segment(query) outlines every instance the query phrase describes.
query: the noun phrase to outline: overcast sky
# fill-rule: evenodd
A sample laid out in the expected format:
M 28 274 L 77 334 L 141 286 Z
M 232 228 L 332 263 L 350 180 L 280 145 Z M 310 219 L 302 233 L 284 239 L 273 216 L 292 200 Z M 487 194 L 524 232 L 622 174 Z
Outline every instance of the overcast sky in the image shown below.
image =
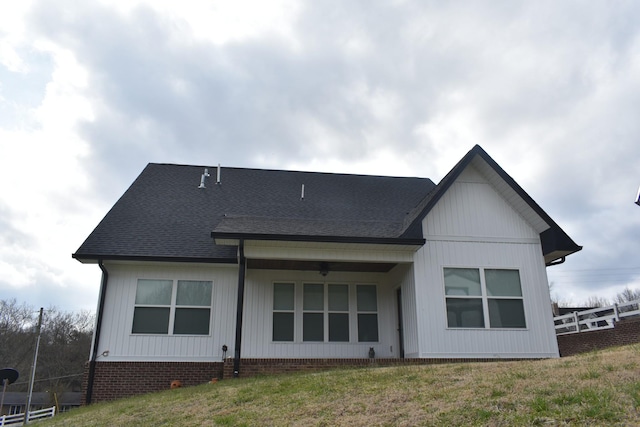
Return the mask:
M 0 5 L 0 298 L 66 310 L 95 309 L 100 279 L 99 267 L 81 264 L 70 257 L 148 162 L 155 162 L 428 177 L 437 183 L 470 148 L 479 143 L 584 250 L 548 270 L 554 297 L 576 305 L 592 296 L 611 298 L 627 286 L 640 289 L 640 208 L 633 203 L 640 181 L 637 164 L 640 150 L 640 3 L 632 1 L 416 1 L 142 1 L 19 1 Z

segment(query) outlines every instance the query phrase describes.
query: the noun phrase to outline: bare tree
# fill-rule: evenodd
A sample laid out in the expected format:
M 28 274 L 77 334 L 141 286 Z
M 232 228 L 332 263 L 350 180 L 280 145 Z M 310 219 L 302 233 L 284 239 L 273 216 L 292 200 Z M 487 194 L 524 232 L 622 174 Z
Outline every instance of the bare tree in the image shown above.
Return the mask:
M 35 341 L 33 330 L 33 326 L 35 325 L 36 315 L 33 308 L 23 303 L 19 305 L 15 299 L 10 300 L 0 300 L 0 360 L 4 367 L 8 367 L 16 369 L 20 374 L 21 378 L 27 378 L 29 372 L 30 362 L 30 356 L 33 352 Z M 26 391 L 26 387 L 17 384 L 11 388 L 16 391 Z
M 42 326 L 40 347 L 36 375 L 36 383 L 35 390 L 47 390 L 53 392 L 80 390 L 83 370 L 89 354 L 92 336 L 93 314 L 89 312 L 63 312 L 54 307 L 49 307 L 45 312 Z M 0 300 L 0 362 L 6 367 L 12 367 L 20 372 L 20 379 L 12 387 L 12 391 L 25 391 L 36 340 L 34 327 L 37 319 L 37 310 L 23 303 L 19 304 L 15 300 Z
M 590 296 L 584 303 L 584 307 L 596 308 L 609 306 L 611 304 L 609 300 L 603 297 L 594 296 Z
M 615 298 L 615 302 L 619 303 L 623 303 L 638 300 L 640 300 L 640 289 L 633 289 L 626 287 L 623 291 L 617 294 Z

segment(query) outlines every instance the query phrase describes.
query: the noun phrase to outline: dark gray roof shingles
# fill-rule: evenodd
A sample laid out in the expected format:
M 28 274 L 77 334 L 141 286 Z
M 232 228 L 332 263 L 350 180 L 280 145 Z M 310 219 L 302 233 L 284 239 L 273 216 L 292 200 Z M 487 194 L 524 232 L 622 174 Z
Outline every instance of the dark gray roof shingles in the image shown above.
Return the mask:
M 581 249 L 480 146 L 474 146 L 437 186 L 428 178 L 390 177 L 238 168 L 221 168 L 221 184 L 216 184 L 216 169 L 209 167 L 210 177 L 206 178 L 206 189 L 198 188 L 204 167 L 167 164 L 149 164 L 76 252 L 73 257 L 82 260 L 151 258 L 156 259 L 179 259 L 208 261 L 235 260 L 237 250 L 232 246 L 216 245 L 211 234 L 229 238 L 245 236 L 298 240 L 340 239 L 339 241 L 373 241 L 414 242 L 423 239 L 421 222 L 461 172 L 478 155 L 505 180 L 551 228 L 541 234 L 543 250 L 548 262 Z M 304 199 L 300 198 L 304 184 Z
M 429 179 L 232 168 L 221 168 L 221 184 L 216 184 L 216 169 L 210 167 L 204 190 L 198 187 L 204 167 L 167 164 L 149 164 L 81 246 L 73 256 L 78 259 L 147 258 L 174 258 L 204 260 L 236 259 L 235 247 L 215 245 L 210 232 L 304 236 L 310 237 L 327 236 L 350 238 L 378 238 L 399 239 L 405 216 L 417 206 L 436 185 Z M 423 236 L 415 234 L 401 237 L 405 239 L 417 239 Z M 301 192 L 303 183 L 305 197 L 301 201 Z

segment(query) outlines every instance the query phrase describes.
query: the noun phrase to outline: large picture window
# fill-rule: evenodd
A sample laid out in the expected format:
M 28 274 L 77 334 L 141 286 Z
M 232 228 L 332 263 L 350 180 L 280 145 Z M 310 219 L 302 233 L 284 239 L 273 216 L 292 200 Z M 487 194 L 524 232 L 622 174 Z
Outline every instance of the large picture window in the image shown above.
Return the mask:
M 137 285 L 132 330 L 133 334 L 169 334 L 170 330 L 172 335 L 208 335 L 210 328 L 212 289 L 212 281 L 170 280 L 139 279 Z
M 450 268 L 444 268 L 444 277 L 448 328 L 526 328 L 523 299 L 519 271 L 506 269 Z
M 377 285 L 361 285 L 314 283 L 273 283 L 273 326 L 272 333 L 273 341 L 288 342 L 351 342 L 353 332 L 359 342 L 378 342 Z M 295 323 L 301 321 L 301 331 L 296 333 Z M 296 286 L 302 297 L 296 300 Z

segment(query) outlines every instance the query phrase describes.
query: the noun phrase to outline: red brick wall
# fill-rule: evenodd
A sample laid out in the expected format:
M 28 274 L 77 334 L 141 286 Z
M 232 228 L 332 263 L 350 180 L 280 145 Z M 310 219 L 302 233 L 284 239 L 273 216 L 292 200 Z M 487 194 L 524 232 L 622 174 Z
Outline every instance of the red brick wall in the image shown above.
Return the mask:
M 206 383 L 215 378 L 222 378 L 223 362 L 97 362 L 96 366 L 92 396 L 92 403 L 107 401 L 130 396 L 169 389 L 171 381 L 180 380 L 183 386 L 191 386 Z M 86 404 L 86 391 L 88 379 L 88 363 L 84 375 L 82 399 L 82 404 Z
M 92 397 L 92 403 L 111 400 L 141 394 L 169 389 L 172 380 L 180 380 L 184 386 L 191 386 L 205 383 L 214 378 L 233 378 L 233 359 L 229 358 L 222 362 L 97 362 Z M 304 371 L 316 371 L 347 367 L 407 365 L 493 361 L 498 359 L 469 359 L 459 358 L 455 359 L 259 359 L 242 359 L 240 365 L 240 377 L 246 377 Z M 561 356 L 567 356 L 603 348 L 640 342 L 640 318 L 619 321 L 614 329 L 610 329 L 557 336 Z M 83 403 L 85 405 L 88 370 L 87 363 L 83 384 Z M 518 359 L 499 359 L 500 360 L 520 360 Z
M 209 382 L 214 378 L 225 379 L 233 378 L 233 358 L 228 358 L 223 362 L 98 362 L 96 364 L 91 404 L 95 403 L 169 389 L 172 380 L 180 380 L 183 387 L 197 385 Z M 278 374 L 292 372 L 325 370 L 346 367 L 413 365 L 447 363 L 495 361 L 495 359 L 303 359 L 241 359 L 240 377 Z M 86 405 L 86 398 L 89 364 L 85 368 L 81 403 Z M 499 359 L 503 360 L 518 360 L 516 359 Z
M 469 358 L 441 359 L 399 359 L 391 358 L 369 359 L 318 359 L 311 358 L 307 359 L 241 359 L 240 364 L 240 378 L 262 375 L 268 375 L 295 372 L 307 372 L 349 367 L 382 366 L 415 365 L 446 363 L 477 362 L 483 362 L 496 361 L 497 359 L 473 359 Z M 223 378 L 233 378 L 233 367 L 234 363 L 233 358 L 225 359 L 224 366 Z M 520 360 L 522 359 L 498 359 L 500 360 Z
M 602 330 L 585 332 L 563 335 L 557 337 L 560 355 L 565 356 L 587 352 L 594 350 L 615 346 L 631 344 L 640 342 L 640 318 L 632 318 L 619 321 L 614 328 Z

